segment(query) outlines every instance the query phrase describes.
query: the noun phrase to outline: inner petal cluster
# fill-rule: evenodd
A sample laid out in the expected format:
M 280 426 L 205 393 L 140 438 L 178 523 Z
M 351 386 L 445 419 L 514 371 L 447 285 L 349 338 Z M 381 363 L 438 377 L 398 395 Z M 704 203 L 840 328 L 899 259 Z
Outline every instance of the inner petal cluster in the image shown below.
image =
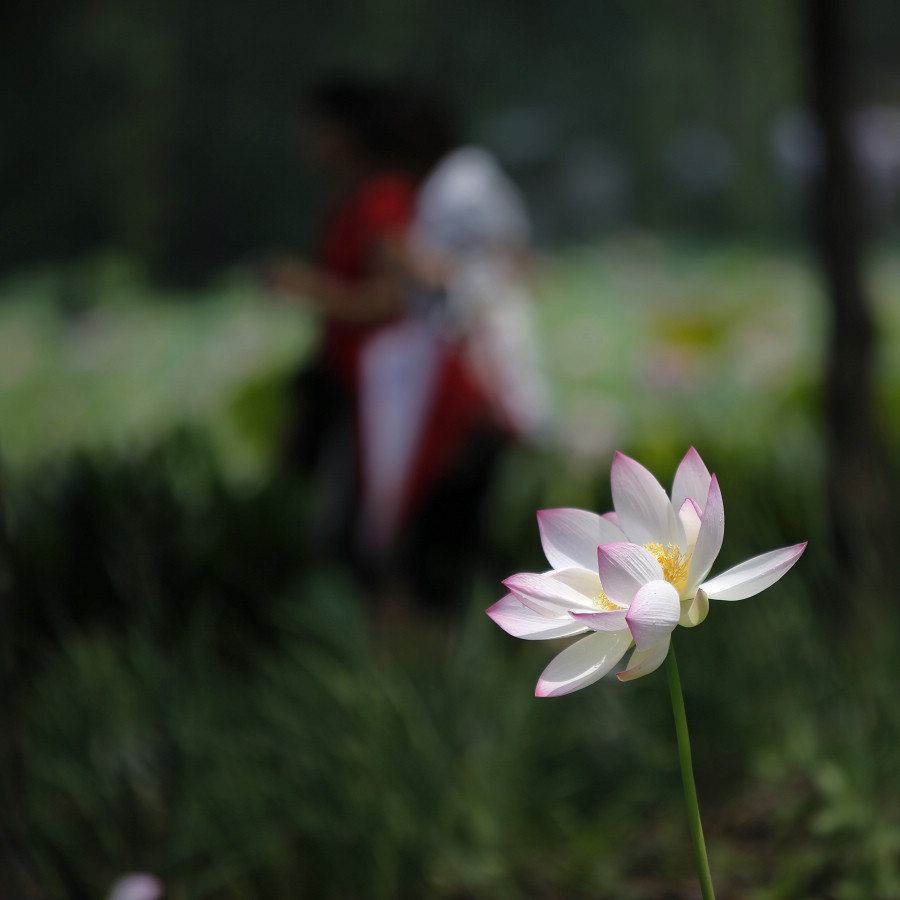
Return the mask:
M 657 560 L 662 568 L 665 580 L 674 586 L 680 595 L 687 586 L 692 552 L 683 553 L 679 547 L 670 543 L 664 545 L 660 543 L 649 543 L 643 545 Z

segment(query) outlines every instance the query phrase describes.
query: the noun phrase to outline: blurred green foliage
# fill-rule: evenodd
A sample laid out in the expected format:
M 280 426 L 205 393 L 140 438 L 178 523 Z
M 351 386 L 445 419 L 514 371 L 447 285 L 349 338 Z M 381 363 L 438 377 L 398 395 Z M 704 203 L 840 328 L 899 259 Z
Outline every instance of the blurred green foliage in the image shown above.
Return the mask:
M 553 648 L 513 641 L 488 622 L 481 611 L 496 597 L 496 586 L 481 582 L 458 623 L 447 630 L 373 631 L 357 589 L 335 569 L 313 561 L 296 486 L 277 482 L 251 497 L 228 488 L 210 467 L 193 467 L 204 445 L 183 438 L 131 463 L 74 464 L 13 494 L 23 707 L 28 731 L 29 809 L 38 868 L 52 896 L 97 897 L 122 870 L 145 869 L 163 876 L 172 898 L 419 897 L 691 897 L 692 874 L 666 690 L 657 677 L 627 687 L 608 682 L 553 703 L 534 699 L 533 683 Z M 892 799 L 900 785 L 895 755 L 900 719 L 889 662 L 897 649 L 897 610 L 875 623 L 833 623 L 822 616 L 816 599 L 830 580 L 819 493 L 809 467 L 772 468 L 713 452 L 729 508 L 728 555 L 807 537 L 811 547 L 797 571 L 758 601 L 717 605 L 703 628 L 677 635 L 713 865 L 722 896 L 889 898 L 900 888 L 900 826 Z M 174 468 L 160 465 L 159 452 L 191 465 L 189 481 L 204 492 L 184 503 Z M 533 559 L 538 538 L 533 528 L 519 556 Z
M 590 472 L 617 447 L 644 443 L 663 465 L 684 440 L 777 452 L 767 422 L 778 421 L 780 446 L 796 442 L 810 448 L 824 329 L 822 302 L 812 267 L 802 256 L 742 244 L 718 249 L 667 242 L 649 234 L 637 233 L 537 262 L 535 285 L 541 342 L 556 403 L 556 434 L 576 473 Z M 254 482 L 269 472 L 282 401 L 280 387 L 315 341 L 315 324 L 305 312 L 266 299 L 247 268 L 237 268 L 195 293 L 150 287 L 138 265 L 120 255 L 101 255 L 64 267 L 37 268 L 0 283 L 0 448 L 7 464 L 17 471 L 74 449 L 127 448 L 163 437 L 175 423 L 204 422 L 229 477 Z M 892 300 L 898 264 L 893 254 L 873 259 L 872 274 L 885 340 L 883 359 L 885 391 L 900 383 L 892 349 L 900 337 L 900 320 Z
M 271 453 L 280 382 L 312 334 L 289 310 L 265 306 L 239 272 L 188 305 L 167 302 L 119 264 L 37 273 L 6 285 L 0 332 L 7 342 L 0 407 L 7 467 L 5 512 L 12 542 L 20 696 L 27 733 L 28 813 L 37 869 L 50 897 L 97 898 L 124 870 L 153 870 L 175 900 L 342 898 L 688 898 L 696 894 L 667 695 L 659 675 L 627 685 L 605 682 L 557 701 L 536 700 L 532 688 L 554 647 L 510 639 L 482 615 L 499 593 L 496 574 L 542 567 L 534 509 L 554 504 L 608 509 L 608 464 L 613 448 L 629 451 L 667 481 L 691 441 L 722 480 L 728 528 L 718 568 L 771 548 L 808 538 L 809 550 L 787 578 L 758 598 L 714 607 L 704 627 L 676 634 L 701 798 L 717 889 L 721 898 L 887 900 L 900 894 L 900 821 L 898 817 L 900 714 L 893 677 L 900 627 L 897 606 L 872 599 L 869 619 L 841 614 L 842 598 L 834 598 L 815 411 L 818 338 L 815 284 L 803 260 L 741 248 L 714 253 L 642 239 L 547 262 L 539 284 L 548 365 L 559 402 L 558 442 L 509 457 L 489 507 L 489 541 L 478 582 L 450 626 L 376 628 L 364 593 L 318 546 L 308 524 L 306 486 L 274 473 Z M 900 333 L 889 299 L 897 283 L 897 257 L 885 256 L 871 269 L 888 350 Z M 885 409 L 897 402 L 897 374 L 888 351 L 881 369 Z M 58 301 L 65 283 L 79 283 L 82 301 Z

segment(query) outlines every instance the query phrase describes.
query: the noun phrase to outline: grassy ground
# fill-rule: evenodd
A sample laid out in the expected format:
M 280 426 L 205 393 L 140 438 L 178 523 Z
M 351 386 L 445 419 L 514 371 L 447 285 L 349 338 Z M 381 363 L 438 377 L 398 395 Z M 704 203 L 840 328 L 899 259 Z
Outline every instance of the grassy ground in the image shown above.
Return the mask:
M 123 870 L 159 872 L 175 900 L 259 898 L 585 898 L 687 900 L 696 894 L 663 676 L 599 686 L 556 701 L 536 701 L 532 686 L 554 648 L 509 639 L 482 615 L 498 594 L 494 578 L 479 579 L 459 620 L 450 628 L 374 631 L 358 588 L 338 569 L 318 559 L 304 531 L 304 488 L 273 476 L 270 465 L 281 382 L 313 340 L 311 324 L 291 310 L 267 304 L 239 273 L 195 297 L 152 292 L 129 266 L 111 260 L 9 281 L 0 297 L 0 447 L 7 465 L 29 784 L 29 809 L 38 873 L 53 897 L 97 898 Z M 534 507 L 557 504 L 608 508 L 608 460 L 616 447 L 639 455 L 666 483 L 686 445 L 694 442 L 721 478 L 728 519 L 721 565 L 806 538 L 810 549 L 789 577 L 756 600 L 716 605 L 702 628 L 677 634 L 701 798 L 719 900 L 887 900 L 900 895 L 899 718 L 892 662 L 900 649 L 900 617 L 894 605 L 872 597 L 873 622 L 827 620 L 820 601 L 835 573 L 828 558 L 815 408 L 824 321 L 815 279 L 801 258 L 746 249 L 680 249 L 644 237 L 547 261 L 539 271 L 541 335 L 558 404 L 553 445 L 509 459 L 492 505 L 494 551 L 510 571 L 540 566 Z M 900 282 L 896 257 L 874 261 L 871 277 L 887 339 L 881 365 L 884 409 L 897 402 L 900 321 L 891 301 Z

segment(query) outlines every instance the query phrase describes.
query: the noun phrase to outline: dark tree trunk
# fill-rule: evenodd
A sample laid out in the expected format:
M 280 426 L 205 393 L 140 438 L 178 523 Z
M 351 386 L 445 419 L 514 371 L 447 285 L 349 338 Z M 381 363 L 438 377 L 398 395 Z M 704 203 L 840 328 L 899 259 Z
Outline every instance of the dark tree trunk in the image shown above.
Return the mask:
M 865 231 L 864 212 L 850 128 L 853 79 L 853 42 L 849 3 L 839 0 L 809 0 L 812 102 L 819 127 L 823 156 L 814 209 L 814 228 L 831 311 L 831 324 L 825 378 L 824 410 L 827 446 L 828 490 L 835 559 L 846 590 L 872 589 L 882 580 L 888 555 L 897 551 L 891 484 L 873 409 L 873 359 L 877 335 L 864 284 L 863 255 Z M 835 593 L 843 594 L 842 603 L 848 599 L 846 593 L 835 586 Z

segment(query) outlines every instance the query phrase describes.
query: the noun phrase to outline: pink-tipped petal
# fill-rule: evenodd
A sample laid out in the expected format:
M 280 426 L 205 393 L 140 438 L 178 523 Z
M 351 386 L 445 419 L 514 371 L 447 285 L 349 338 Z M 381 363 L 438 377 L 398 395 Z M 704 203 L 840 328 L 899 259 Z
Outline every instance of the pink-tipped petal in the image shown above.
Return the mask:
M 628 543 L 612 543 L 598 547 L 598 567 L 603 590 L 612 602 L 623 607 L 628 607 L 637 592 L 647 582 L 664 578 L 662 569 L 657 559 L 646 549 L 636 544 Z
M 599 577 L 596 581 L 596 592 L 589 598 L 569 585 L 554 578 L 552 574 L 521 573 L 505 579 L 503 583 L 519 601 L 539 614 L 551 617 L 559 617 L 567 614 L 570 609 L 588 611 L 594 611 L 593 597 L 599 593 L 600 589 Z
M 689 584 L 687 586 L 687 596 L 691 595 L 708 574 L 721 548 L 724 535 L 724 507 L 720 488 L 716 477 L 713 475 L 709 487 L 707 501 L 702 515 L 701 524 L 691 560 Z
M 691 447 L 679 465 L 674 478 L 672 492 L 672 504 L 675 509 L 680 509 L 685 500 L 689 498 L 693 500 L 701 510 L 705 507 L 707 500 L 707 494 L 711 480 L 711 475 L 695 448 Z
M 638 590 L 627 612 L 626 621 L 634 639 L 636 648 L 641 651 L 648 650 L 671 634 L 678 623 L 680 615 L 680 595 L 676 588 L 666 581 L 660 580 L 646 584 Z
M 645 467 L 621 453 L 617 452 L 612 465 L 611 476 L 611 487 L 615 509 L 622 529 L 629 540 L 639 544 L 655 543 L 679 545 L 681 532 L 673 507 L 665 491 L 653 475 Z
M 618 527 L 595 513 L 578 509 L 560 508 L 539 511 L 537 515 L 543 549 L 549 563 L 555 569 L 578 567 L 594 570 L 596 565 L 596 551 L 599 544 L 624 540 L 624 535 Z
M 657 669 L 664 661 L 668 652 L 671 640 L 670 636 L 654 646 L 642 651 L 636 649 L 629 659 L 628 667 L 624 671 L 617 673 L 617 678 L 624 683 L 651 673 Z
M 746 561 L 713 578 L 701 586 L 710 599 L 736 601 L 753 596 L 779 580 L 794 564 L 799 558 L 806 546 L 806 542 L 766 553 Z
M 606 513 L 601 516 L 601 518 L 611 523 L 615 526 L 621 530 L 621 526 L 619 522 L 618 517 L 614 510 Z M 623 537 L 617 540 L 624 540 L 624 531 L 623 533 Z
M 631 644 L 631 637 L 629 633 L 608 634 L 596 632 L 581 639 L 564 650 L 553 659 L 543 672 L 536 686 L 535 694 L 539 697 L 551 697 L 563 695 L 587 686 L 598 680 L 614 668 Z
M 538 640 L 568 637 L 585 631 L 587 623 L 580 623 L 569 617 L 565 619 L 553 619 L 538 613 L 519 602 L 513 595 L 509 594 L 500 599 L 486 611 L 488 616 L 505 631 L 515 637 L 528 640 Z
M 602 611 L 594 613 L 570 613 L 570 615 L 582 625 L 599 632 L 612 633 L 628 631 L 628 627 L 626 618 L 627 609 Z

